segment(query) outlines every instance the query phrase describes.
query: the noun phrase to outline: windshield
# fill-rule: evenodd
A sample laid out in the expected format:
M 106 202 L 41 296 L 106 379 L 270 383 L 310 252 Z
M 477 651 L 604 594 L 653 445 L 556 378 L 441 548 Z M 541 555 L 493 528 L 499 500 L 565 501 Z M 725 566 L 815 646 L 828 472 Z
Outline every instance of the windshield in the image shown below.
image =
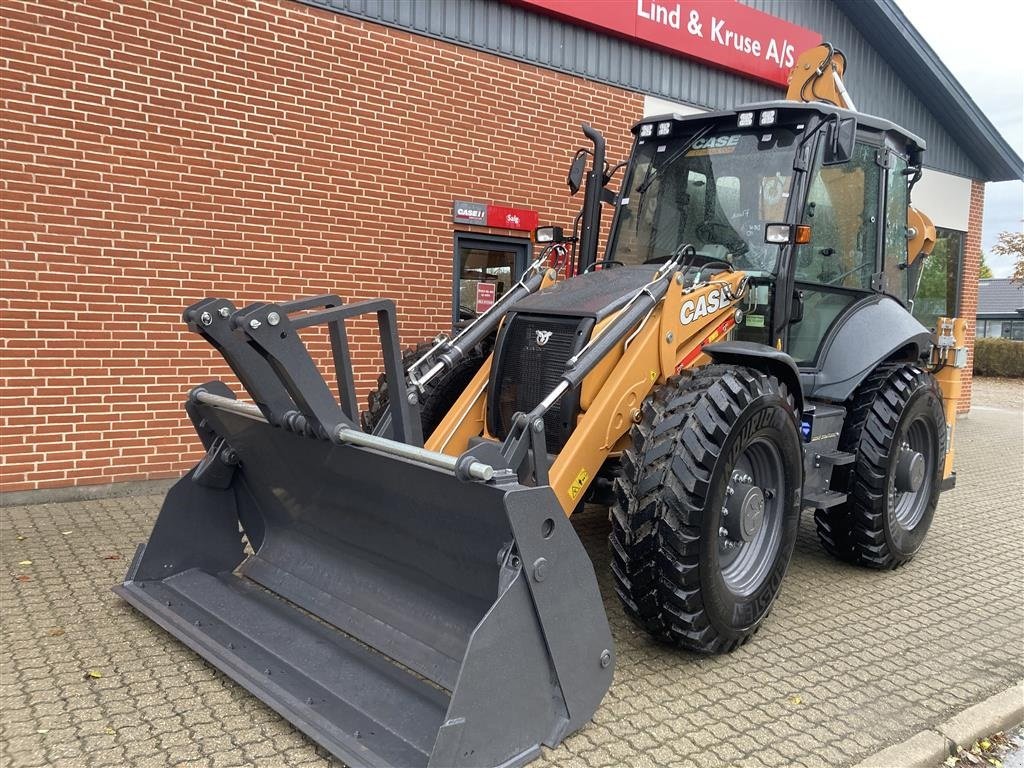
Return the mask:
M 689 139 L 683 137 L 668 139 L 642 139 L 638 142 L 634 167 L 620 202 L 618 226 L 607 258 L 633 265 L 664 260 L 683 245 L 692 244 L 702 257 L 730 262 L 740 270 L 774 273 L 780 247 L 764 243 L 764 224 L 784 221 L 791 185 L 795 135 L 792 130 L 780 128 L 710 133 L 701 137 L 683 155 L 678 153 Z

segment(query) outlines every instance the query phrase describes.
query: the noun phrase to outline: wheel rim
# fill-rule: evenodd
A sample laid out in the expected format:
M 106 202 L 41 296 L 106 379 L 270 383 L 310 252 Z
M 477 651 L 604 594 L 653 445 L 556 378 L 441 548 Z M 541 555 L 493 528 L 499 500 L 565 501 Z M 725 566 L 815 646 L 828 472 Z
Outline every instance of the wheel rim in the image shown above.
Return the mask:
M 912 530 L 921 520 L 928 506 L 934 481 L 936 457 L 933 447 L 933 434 L 928 421 L 921 416 L 909 423 L 898 445 L 897 461 L 901 452 L 913 451 L 923 455 L 925 466 L 924 476 L 917 490 L 901 491 L 897 489 L 895 465 L 890 474 L 888 488 L 890 508 L 898 525 L 905 530 Z
M 726 585 L 732 593 L 740 597 L 747 597 L 759 589 L 771 572 L 780 546 L 783 524 L 784 473 L 781 455 L 777 447 L 766 439 L 760 438 L 751 442 L 745 449 L 730 472 L 730 481 L 727 487 L 727 495 L 722 508 L 722 524 L 719 529 L 718 549 L 720 572 Z M 758 490 L 763 501 L 763 512 L 759 525 L 748 541 L 739 541 L 734 538 L 737 526 L 735 521 L 736 505 L 728 502 L 740 491 L 751 487 Z M 757 494 L 746 494 L 756 501 Z M 730 527 L 735 532 L 730 537 Z

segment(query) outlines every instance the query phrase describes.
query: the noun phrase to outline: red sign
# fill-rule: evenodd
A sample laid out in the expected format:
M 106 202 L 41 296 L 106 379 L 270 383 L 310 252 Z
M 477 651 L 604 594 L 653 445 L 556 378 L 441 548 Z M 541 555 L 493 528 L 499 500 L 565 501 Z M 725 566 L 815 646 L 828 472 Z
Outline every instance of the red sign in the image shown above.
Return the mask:
M 496 302 L 496 283 L 482 282 L 478 282 L 476 288 L 476 305 L 475 309 L 478 314 L 482 313 L 491 307 Z
M 538 215 L 537 211 L 525 209 L 512 208 L 493 205 L 487 205 L 487 226 L 507 229 L 533 231 L 538 225 Z
M 542 10 L 581 24 L 612 32 L 638 42 L 696 58 L 726 69 L 783 86 L 787 84 L 789 72 L 800 53 L 821 43 L 821 34 L 732 0 L 604 0 L 513 0 L 520 4 Z

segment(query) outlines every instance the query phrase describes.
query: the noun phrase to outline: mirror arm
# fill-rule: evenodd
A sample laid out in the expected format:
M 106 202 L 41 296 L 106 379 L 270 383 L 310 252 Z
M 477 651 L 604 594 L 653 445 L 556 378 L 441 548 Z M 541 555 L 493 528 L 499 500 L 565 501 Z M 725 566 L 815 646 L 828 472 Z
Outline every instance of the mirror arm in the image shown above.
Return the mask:
M 607 185 L 618 171 L 622 168 L 627 165 L 629 159 L 623 160 L 617 163 L 604 173 L 603 184 Z

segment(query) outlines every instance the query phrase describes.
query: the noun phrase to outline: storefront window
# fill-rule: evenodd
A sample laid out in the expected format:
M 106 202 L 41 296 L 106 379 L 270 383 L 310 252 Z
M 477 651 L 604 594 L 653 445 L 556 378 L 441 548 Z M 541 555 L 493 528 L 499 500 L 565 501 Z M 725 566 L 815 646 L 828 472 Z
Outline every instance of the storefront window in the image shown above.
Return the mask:
M 990 320 L 977 320 L 976 338 L 1000 338 L 1024 341 L 1024 318 L 1017 320 L 1002 319 Z
M 935 327 L 936 319 L 941 316 L 952 317 L 957 315 L 959 307 L 958 301 L 962 260 L 964 233 L 955 230 L 937 229 L 937 238 L 932 253 L 924 259 L 923 265 L 920 269 L 919 286 L 914 301 L 913 314 L 922 324 L 931 329 Z

